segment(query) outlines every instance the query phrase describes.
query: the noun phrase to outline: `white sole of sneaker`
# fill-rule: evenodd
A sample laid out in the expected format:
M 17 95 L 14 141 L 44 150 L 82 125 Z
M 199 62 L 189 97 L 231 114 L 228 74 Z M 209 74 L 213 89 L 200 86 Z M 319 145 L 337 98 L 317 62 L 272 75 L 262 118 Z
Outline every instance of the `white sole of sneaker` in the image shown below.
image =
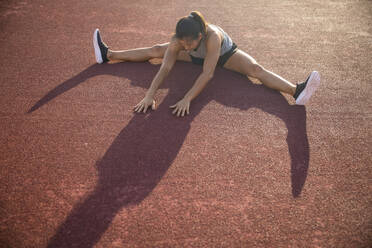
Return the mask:
M 311 72 L 311 73 L 306 86 L 304 90 L 301 93 L 296 100 L 296 104 L 299 105 L 305 105 L 312 95 L 316 90 L 318 87 L 320 83 L 320 74 L 316 71 Z
M 96 29 L 93 36 L 93 44 L 95 52 L 95 55 L 97 63 L 102 64 L 100 63 L 104 63 L 103 62 L 101 51 L 99 47 L 97 37 L 97 32 L 100 30 Z

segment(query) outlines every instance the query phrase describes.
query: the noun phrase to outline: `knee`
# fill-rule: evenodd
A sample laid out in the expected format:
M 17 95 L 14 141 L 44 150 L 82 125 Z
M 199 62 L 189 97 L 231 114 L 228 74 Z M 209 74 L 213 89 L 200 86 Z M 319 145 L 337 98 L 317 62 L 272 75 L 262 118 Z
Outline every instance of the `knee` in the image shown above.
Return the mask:
M 150 52 L 151 50 L 150 54 L 151 52 L 150 56 L 154 58 L 158 58 L 163 57 L 163 49 L 161 45 L 155 45 L 151 47 Z
M 261 65 L 254 63 L 256 64 L 251 64 L 248 71 L 248 76 L 259 79 L 264 71 L 265 70 Z

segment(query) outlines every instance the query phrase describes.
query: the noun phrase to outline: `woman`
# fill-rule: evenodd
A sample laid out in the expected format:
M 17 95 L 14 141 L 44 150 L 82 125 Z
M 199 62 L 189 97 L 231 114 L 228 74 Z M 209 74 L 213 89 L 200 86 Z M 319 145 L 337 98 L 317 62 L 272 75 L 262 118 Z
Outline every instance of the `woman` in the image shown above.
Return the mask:
M 155 102 L 154 98 L 156 91 L 169 73 L 176 61 L 176 60 L 192 62 L 203 66 L 203 70 L 192 87 L 181 100 L 174 105 L 169 107 L 174 109 L 172 113 L 178 116 L 183 116 L 189 114 L 190 102 L 201 92 L 208 82 L 213 76 L 216 65 L 260 80 L 265 86 L 292 95 L 296 100 L 296 104 L 300 105 L 304 105 L 309 99 L 319 85 L 320 81 L 319 73 L 315 71 L 312 72 L 304 83 L 295 85 L 275 74 L 267 70 L 260 65 L 250 56 L 246 53 L 238 49 L 229 36 L 220 27 L 207 23 L 201 13 L 197 11 L 193 11 L 189 16 L 184 17 L 179 20 L 176 26 L 176 32 L 171 38 L 170 42 L 147 48 L 142 48 L 120 51 L 112 51 L 108 47 L 102 40 L 98 29 L 94 31 L 93 41 L 97 63 L 104 63 L 110 60 L 133 61 L 137 62 L 150 60 L 158 58 L 162 58 L 162 63 L 160 69 L 153 80 L 144 98 L 134 107 L 134 111 L 147 113 L 146 112 L 149 107 L 155 110 Z

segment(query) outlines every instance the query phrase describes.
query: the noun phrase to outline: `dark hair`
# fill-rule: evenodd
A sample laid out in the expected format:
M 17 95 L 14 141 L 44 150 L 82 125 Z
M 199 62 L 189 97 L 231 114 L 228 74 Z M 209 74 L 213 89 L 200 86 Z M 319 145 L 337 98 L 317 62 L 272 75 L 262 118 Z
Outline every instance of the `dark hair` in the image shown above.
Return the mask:
M 185 38 L 186 37 L 191 37 L 192 39 L 196 39 L 199 37 L 199 33 L 200 33 L 204 36 L 206 35 L 208 23 L 205 20 L 203 16 L 200 12 L 196 11 L 192 11 L 189 16 L 184 17 L 179 20 L 176 26 L 176 35 L 175 33 L 176 38 L 181 39 Z

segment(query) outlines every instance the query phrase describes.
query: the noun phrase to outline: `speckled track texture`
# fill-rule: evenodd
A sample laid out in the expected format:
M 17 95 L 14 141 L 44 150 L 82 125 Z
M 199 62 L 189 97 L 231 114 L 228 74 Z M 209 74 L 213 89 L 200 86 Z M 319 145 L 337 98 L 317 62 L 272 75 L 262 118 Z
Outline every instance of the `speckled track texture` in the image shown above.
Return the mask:
M 0 105 L 0 247 L 230 247 L 328 247 L 368 248 L 372 243 L 372 132 L 371 58 L 372 44 L 372 1 L 333 0 L 233 1 L 228 0 L 170 1 L 71 1 L 8 1 L 0 3 Z M 306 106 L 295 106 L 292 98 L 250 81 L 244 76 L 219 68 L 203 92 L 192 102 L 190 115 L 183 119 L 172 116 L 169 106 L 181 99 L 200 73 L 202 67 L 178 61 L 156 96 L 160 108 L 147 114 L 133 114 L 132 109 L 143 97 L 159 67 L 148 63 L 134 63 L 96 64 L 92 42 L 93 31 L 98 27 L 105 42 L 115 50 L 150 46 L 168 41 L 178 19 L 193 10 L 200 10 L 209 22 L 220 26 L 233 37 L 234 42 L 266 68 L 295 83 L 305 80 L 312 69 L 320 72 L 322 84 Z

